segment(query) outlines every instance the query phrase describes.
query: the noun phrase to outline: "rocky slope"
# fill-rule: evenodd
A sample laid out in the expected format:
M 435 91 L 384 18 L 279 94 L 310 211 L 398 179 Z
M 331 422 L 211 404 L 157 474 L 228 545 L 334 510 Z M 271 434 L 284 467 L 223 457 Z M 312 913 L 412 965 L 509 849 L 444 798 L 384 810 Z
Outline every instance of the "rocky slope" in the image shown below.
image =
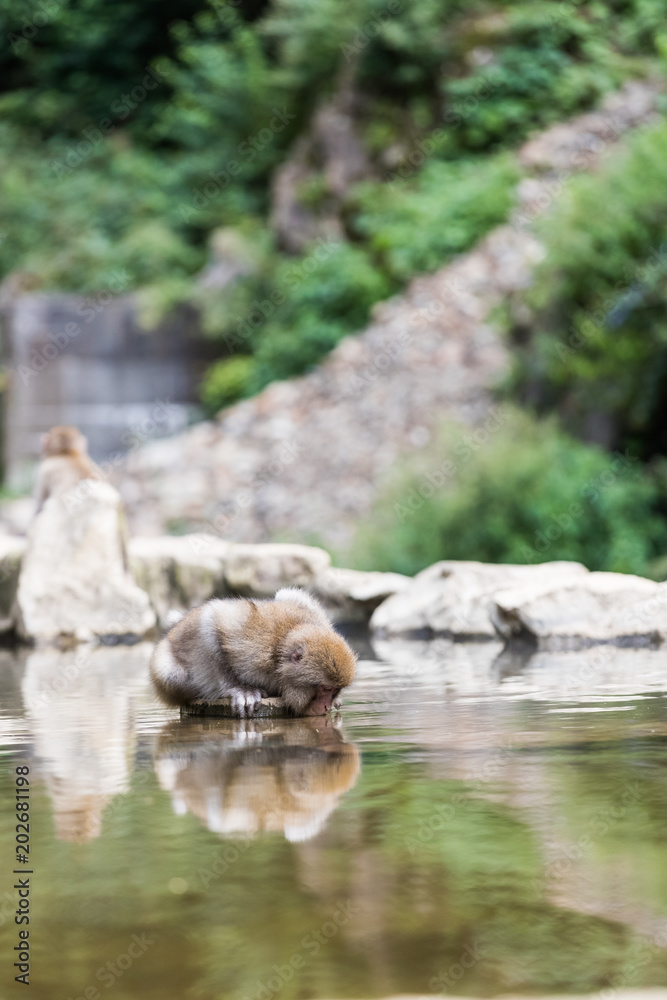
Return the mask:
M 653 120 L 658 86 L 633 82 L 607 100 L 601 109 L 555 127 L 525 144 L 516 154 L 525 174 L 518 188 L 516 212 L 508 224 L 491 232 L 477 247 L 431 275 L 414 280 L 403 294 L 375 307 L 371 324 L 362 334 L 344 340 L 317 370 L 299 379 L 271 385 L 258 396 L 227 409 L 216 420 L 203 423 L 174 438 L 155 441 L 136 450 L 117 471 L 116 480 L 124 498 L 133 533 L 148 535 L 175 529 L 201 530 L 239 542 L 257 542 L 269 539 L 314 540 L 337 547 L 349 544 L 355 522 L 369 512 L 379 483 L 402 453 L 425 446 L 442 420 L 451 419 L 476 427 L 495 414 L 493 388 L 508 366 L 508 352 L 487 318 L 492 308 L 529 282 L 543 249 L 531 230 L 532 220 L 548 208 L 571 173 L 594 169 L 600 158 L 630 130 Z

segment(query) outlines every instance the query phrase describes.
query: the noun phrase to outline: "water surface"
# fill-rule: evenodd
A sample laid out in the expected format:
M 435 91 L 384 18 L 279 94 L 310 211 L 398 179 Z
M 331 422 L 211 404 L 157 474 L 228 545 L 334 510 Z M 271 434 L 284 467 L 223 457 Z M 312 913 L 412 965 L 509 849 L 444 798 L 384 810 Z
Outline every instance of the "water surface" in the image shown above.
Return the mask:
M 347 693 L 339 720 L 183 720 L 154 701 L 146 676 L 150 647 L 0 653 L 0 792 L 3 801 L 0 966 L 1 997 L 19 995 L 12 966 L 19 928 L 14 924 L 15 768 L 30 767 L 31 993 L 33 1000 L 85 997 L 214 1000 L 369 998 L 405 994 L 482 996 L 592 992 L 611 986 L 667 986 L 667 653 L 602 647 L 577 653 L 506 652 L 497 643 L 457 644 L 439 641 L 362 643 L 359 679 Z

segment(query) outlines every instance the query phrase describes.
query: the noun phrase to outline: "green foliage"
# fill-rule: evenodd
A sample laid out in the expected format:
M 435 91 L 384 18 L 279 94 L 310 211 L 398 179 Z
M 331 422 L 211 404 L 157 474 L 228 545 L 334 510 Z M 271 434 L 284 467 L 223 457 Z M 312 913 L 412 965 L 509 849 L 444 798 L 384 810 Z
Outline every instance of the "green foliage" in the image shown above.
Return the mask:
M 283 292 L 284 300 L 257 335 L 255 351 L 255 385 L 258 389 L 274 380 L 300 373 L 317 362 L 345 336 L 361 328 L 367 320 L 370 306 L 388 295 L 391 287 L 384 275 L 376 269 L 364 251 L 348 244 L 323 244 L 300 264 L 289 261 L 282 261 L 275 272 L 275 288 Z
M 238 355 L 231 358 L 219 361 L 210 366 L 206 373 L 201 386 L 201 400 L 208 413 L 212 415 L 224 407 L 249 394 L 252 382 L 253 359 L 246 355 Z
M 267 384 L 277 379 L 284 379 L 301 373 L 318 362 L 348 333 L 353 332 L 341 322 L 330 320 L 312 310 L 300 314 L 294 326 L 281 325 L 274 323 L 267 325 L 255 354 L 254 383 L 254 390 L 258 391 Z
M 351 41 L 363 55 L 359 69 L 361 78 L 368 89 L 396 93 L 434 93 L 442 68 L 453 61 L 457 33 L 454 26 L 466 11 L 473 13 L 483 8 L 484 4 L 472 4 L 459 0 L 422 0 L 418 4 L 404 1 L 394 5 L 394 15 L 380 20 L 366 32 Z M 386 0 L 382 0 L 374 5 L 377 12 L 388 9 Z
M 507 19 L 490 39 L 494 56 L 461 78 L 449 77 L 443 80 L 442 88 L 447 102 L 446 124 L 457 130 L 456 141 L 461 148 L 472 150 L 517 143 L 532 130 L 574 113 L 597 99 L 620 78 L 621 68 L 617 60 L 603 47 L 595 25 L 566 3 L 554 9 L 551 4 L 523 5 L 508 13 Z
M 37 275 L 44 285 L 69 290 L 87 291 L 112 287 L 119 272 L 125 274 L 124 288 L 145 286 L 169 273 L 174 278 L 192 273 L 205 259 L 200 249 L 186 239 L 173 220 L 173 192 L 177 182 L 170 165 L 152 161 L 142 152 L 123 148 L 107 159 L 103 143 L 87 157 L 67 159 L 70 146 L 52 141 L 42 148 L 9 125 L 0 126 L 0 254 L 0 272 L 7 274 L 18 266 Z
M 500 563 L 536 563 L 559 559 L 580 561 L 591 569 L 642 574 L 667 545 L 667 526 L 657 513 L 661 490 L 632 455 L 610 455 L 597 448 L 573 440 L 550 422 L 536 422 L 527 415 L 500 409 L 477 433 L 449 427 L 436 448 L 431 448 L 410 463 L 389 486 L 369 522 L 361 528 L 357 545 L 357 563 L 367 568 L 391 570 L 412 574 L 439 559 L 461 559 Z
M 371 305 L 388 294 L 391 287 L 384 275 L 376 269 L 362 249 L 348 244 L 322 241 L 312 247 L 310 253 L 299 259 L 268 257 L 259 273 L 237 285 L 231 293 L 227 291 L 210 298 L 207 304 L 208 322 L 223 338 L 229 350 L 253 350 L 252 364 L 247 366 L 248 381 L 243 384 L 223 382 L 224 392 L 220 397 L 220 406 L 230 401 L 229 391 L 232 383 L 238 386 L 238 397 L 259 389 L 273 381 L 300 373 L 316 363 L 345 336 L 361 327 L 366 322 Z M 209 409 L 214 406 L 223 364 L 205 384 L 205 404 Z
M 220 354 L 239 351 L 253 360 L 214 369 L 203 388 L 208 408 L 310 367 L 342 338 L 365 324 L 370 307 L 416 273 L 437 268 L 506 217 L 517 174 L 509 153 L 498 155 L 532 130 L 587 106 L 665 49 L 662 3 L 656 0 L 543 4 L 530 0 L 320 0 L 194 0 L 46 1 L 33 11 L 17 0 L 8 0 L 0 13 L 0 33 L 10 41 L 0 56 L 0 235 L 0 280 L 15 269 L 32 273 L 36 286 L 86 292 L 117 285 L 141 290 L 145 319 L 150 323 L 181 300 L 204 305 L 206 331 L 221 342 Z M 336 200 L 326 171 L 315 154 L 301 198 L 305 211 L 331 203 L 346 244 L 293 288 L 285 277 L 303 262 L 278 253 L 268 223 L 273 177 L 307 127 L 314 108 L 349 85 L 353 118 L 378 178 L 405 161 L 409 179 L 367 184 Z M 255 274 L 221 296 L 203 295 L 196 276 L 207 263 L 207 247 L 216 231 L 232 227 L 251 230 L 261 262 Z M 245 323 L 258 302 L 272 304 L 257 325 Z M 413 167 L 414 153 L 437 133 L 440 137 Z
M 163 66 L 164 74 L 173 91 L 172 99 L 162 112 L 154 130 L 154 137 L 178 149 L 180 166 L 188 182 L 194 189 L 213 180 L 220 189 L 210 198 L 194 199 L 195 218 L 187 214 L 183 218 L 200 228 L 208 229 L 220 219 L 220 201 L 240 217 L 248 210 L 249 189 L 278 162 L 293 138 L 294 107 L 285 107 L 291 95 L 280 86 L 265 53 L 261 38 L 231 10 L 222 22 L 211 13 L 199 16 L 193 24 L 182 23 L 175 30 L 179 40 L 178 58 Z
M 633 445 L 646 456 L 667 450 L 665 426 L 667 387 L 667 126 L 662 124 L 631 139 L 626 153 L 610 161 L 595 177 L 577 177 L 542 227 L 548 252 L 534 288 L 526 297 L 533 318 L 515 331 L 525 345 L 519 352 L 514 384 L 545 406 L 562 406 L 574 431 L 585 431 L 599 413 L 605 414 L 616 443 Z
M 278 54 L 278 79 L 292 90 L 304 93 L 310 89 L 311 98 L 319 90 L 327 88 L 340 63 L 342 46 L 353 39 L 355 33 L 368 17 L 373 7 L 378 6 L 373 0 L 318 0 L 317 4 L 309 0 L 275 0 L 258 28 Z
M 113 104 L 139 84 L 155 59 L 173 54 L 175 49 L 169 26 L 179 18 L 191 18 L 207 7 L 206 0 L 86 0 L 48 0 L 28 5 L 20 0 L 5 0 L 0 8 L 0 35 L 4 44 L 0 50 L 0 110 L 3 118 L 34 128 L 41 135 L 65 135 L 71 137 L 109 115 Z M 152 121 L 155 108 L 167 99 L 167 87 L 156 91 L 157 100 L 140 101 L 129 119 L 140 128 Z
M 476 163 L 468 161 L 427 163 L 413 182 L 398 180 L 390 184 L 374 184 L 361 188 L 356 226 L 382 261 L 391 276 L 404 281 L 421 271 L 433 271 L 452 255 L 466 250 L 493 226 L 505 220 L 512 203 L 513 190 L 518 178 L 517 167 L 509 156 L 501 155 Z

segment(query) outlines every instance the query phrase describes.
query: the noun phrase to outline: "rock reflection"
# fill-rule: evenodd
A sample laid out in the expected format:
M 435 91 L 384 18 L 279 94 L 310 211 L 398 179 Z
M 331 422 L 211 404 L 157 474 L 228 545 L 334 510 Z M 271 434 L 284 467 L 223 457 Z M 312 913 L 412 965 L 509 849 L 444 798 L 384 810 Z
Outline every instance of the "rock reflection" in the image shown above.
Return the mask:
M 415 697 L 422 700 L 425 685 L 437 689 L 441 693 L 458 698 L 513 698 L 521 696 L 540 701 L 586 701 L 660 692 L 665 690 L 664 654 L 648 648 L 600 644 L 577 650 L 541 650 L 533 644 L 516 641 L 506 645 L 496 641 L 458 642 L 442 636 L 427 640 L 397 639 L 373 639 L 374 652 L 380 662 L 360 671 L 354 692 L 370 686 L 399 682 L 415 691 Z
M 133 699 L 147 685 L 147 663 L 151 648 L 147 643 L 134 647 L 99 648 L 87 646 L 71 650 L 38 649 L 28 655 L 23 684 L 23 694 L 27 715 L 34 731 L 35 747 L 47 789 L 53 801 L 55 830 L 58 839 L 81 843 L 93 840 L 101 834 L 103 811 L 113 797 L 128 790 L 131 765 L 136 738 L 133 715 Z
M 159 741 L 155 766 L 160 786 L 171 794 L 173 808 L 177 814 L 193 813 L 212 831 L 225 836 L 252 836 L 264 832 L 281 831 L 287 840 L 297 842 L 308 840 L 320 832 L 342 795 L 354 786 L 360 773 L 360 758 L 356 745 L 346 742 L 332 719 L 216 720 L 196 719 L 173 723 L 164 729 Z

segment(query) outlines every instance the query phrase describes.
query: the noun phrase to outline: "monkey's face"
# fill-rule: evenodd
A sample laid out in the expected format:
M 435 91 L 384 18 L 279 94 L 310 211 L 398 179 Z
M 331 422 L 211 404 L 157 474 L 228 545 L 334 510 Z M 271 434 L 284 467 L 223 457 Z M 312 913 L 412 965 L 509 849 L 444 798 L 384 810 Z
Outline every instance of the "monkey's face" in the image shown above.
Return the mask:
M 341 703 L 338 697 L 341 689 L 333 687 L 329 684 L 309 685 L 288 685 L 283 689 L 282 696 L 286 705 L 295 714 L 301 716 L 324 716 L 333 708 L 340 708 Z
M 308 716 L 319 716 L 324 715 L 330 711 L 333 707 L 337 709 L 341 707 L 341 702 L 338 697 L 341 689 L 337 689 L 321 683 L 317 688 L 313 697 L 304 714 Z
M 44 457 L 75 453 L 84 453 L 87 449 L 87 440 L 75 427 L 65 426 L 56 426 L 42 436 L 42 452 Z
M 356 657 L 343 638 L 332 632 L 313 625 L 292 631 L 284 648 L 278 673 L 281 679 L 281 694 L 286 705 L 297 715 L 318 716 L 324 714 L 341 705 L 336 700 L 342 689 L 353 681 L 356 664 Z

